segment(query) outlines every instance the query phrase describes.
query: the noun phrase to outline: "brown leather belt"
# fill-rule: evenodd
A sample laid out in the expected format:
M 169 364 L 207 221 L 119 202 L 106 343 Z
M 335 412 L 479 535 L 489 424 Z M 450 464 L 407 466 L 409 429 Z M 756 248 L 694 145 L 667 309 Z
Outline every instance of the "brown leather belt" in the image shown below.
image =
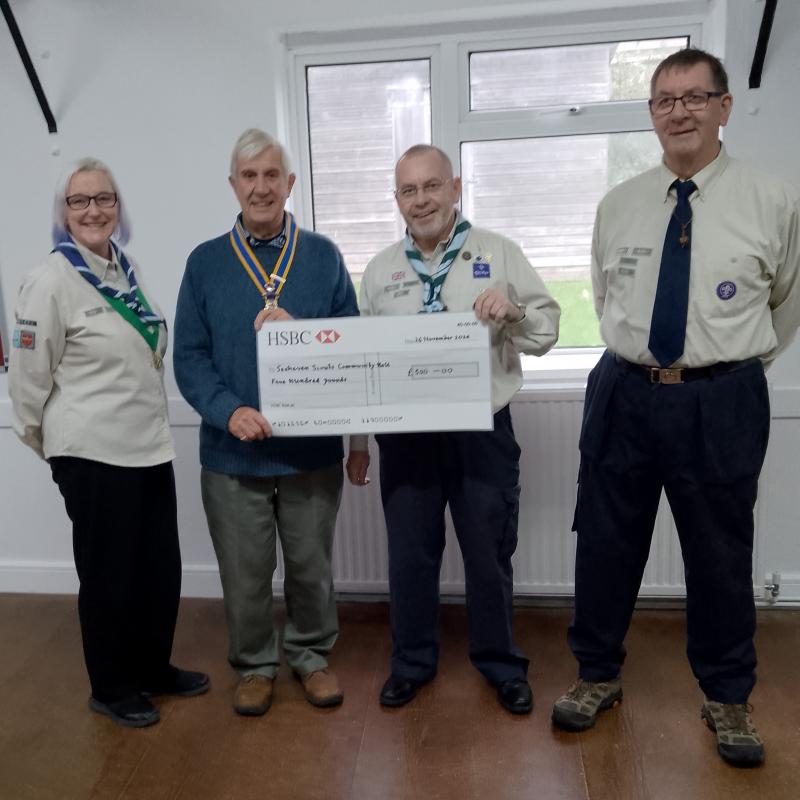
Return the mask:
M 679 384 L 708 378 L 737 370 L 757 362 L 757 358 L 733 362 L 722 362 L 704 367 L 692 368 L 663 368 L 637 364 L 628 361 L 615 354 L 615 361 L 628 371 L 648 379 L 650 383 L 670 385 Z

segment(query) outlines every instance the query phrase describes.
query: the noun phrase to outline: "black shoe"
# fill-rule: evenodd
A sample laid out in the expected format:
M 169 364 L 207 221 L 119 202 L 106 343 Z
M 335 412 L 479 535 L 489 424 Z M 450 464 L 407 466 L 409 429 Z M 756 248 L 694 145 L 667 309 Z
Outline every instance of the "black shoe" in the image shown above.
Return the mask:
M 416 695 L 419 684 L 411 680 L 400 677 L 391 674 L 384 684 L 380 693 L 380 704 L 387 707 L 399 707 L 404 705 L 413 700 Z
M 168 695 L 186 697 L 194 696 L 207 692 L 210 686 L 210 680 L 208 675 L 202 672 L 182 670 L 172 666 L 168 677 L 154 686 L 143 691 L 142 694 L 146 697 L 157 695 Z
M 160 718 L 159 712 L 146 697 L 141 694 L 137 694 L 127 698 L 117 701 L 101 702 L 92 696 L 89 700 L 89 708 L 96 712 L 107 716 L 120 725 L 128 727 L 145 727 L 157 723 Z
M 533 703 L 533 698 L 531 689 L 526 679 L 513 679 L 502 682 L 497 688 L 497 695 L 499 703 L 507 710 L 513 714 L 527 714 L 532 711 Z

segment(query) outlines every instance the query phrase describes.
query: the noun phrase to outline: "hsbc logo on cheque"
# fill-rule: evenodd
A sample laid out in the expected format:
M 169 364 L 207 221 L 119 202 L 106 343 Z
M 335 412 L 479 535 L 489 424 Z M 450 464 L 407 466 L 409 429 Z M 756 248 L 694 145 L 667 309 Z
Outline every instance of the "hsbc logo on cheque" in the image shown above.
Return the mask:
M 308 345 L 312 344 L 312 338 L 324 344 L 337 342 L 341 338 L 341 334 L 335 330 L 330 329 L 328 330 L 321 330 L 314 334 L 311 330 L 293 331 L 266 331 L 267 344 L 270 346 L 285 346 Z

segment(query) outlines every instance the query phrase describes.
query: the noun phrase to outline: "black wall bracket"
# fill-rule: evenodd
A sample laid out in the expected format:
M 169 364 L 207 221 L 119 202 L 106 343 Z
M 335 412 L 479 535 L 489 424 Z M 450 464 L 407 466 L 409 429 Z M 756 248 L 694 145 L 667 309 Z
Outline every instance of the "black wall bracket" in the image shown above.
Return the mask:
M 762 18 L 752 65 L 749 77 L 749 88 L 752 89 L 761 87 L 761 77 L 774 18 L 777 5 L 777 0 L 765 0 L 765 5 Z
M 49 133 L 57 133 L 57 125 L 46 96 L 40 82 L 34 66 L 31 60 L 25 43 L 15 19 L 8 0 L 0 0 L 0 7 L 29 79 L 47 124 Z

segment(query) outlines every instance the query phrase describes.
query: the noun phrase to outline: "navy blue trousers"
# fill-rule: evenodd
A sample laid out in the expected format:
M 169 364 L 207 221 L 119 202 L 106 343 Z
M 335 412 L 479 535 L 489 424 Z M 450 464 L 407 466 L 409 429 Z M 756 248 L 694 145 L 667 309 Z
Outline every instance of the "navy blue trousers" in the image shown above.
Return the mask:
M 649 553 L 655 517 L 663 488 L 678 531 L 684 563 L 687 599 L 687 654 L 694 674 L 708 699 L 726 703 L 745 703 L 755 682 L 755 612 L 752 575 L 753 510 L 769 432 L 769 404 L 765 377 L 759 361 L 718 375 L 677 385 L 651 384 L 644 371 L 631 372 L 607 351 L 589 377 L 580 443 L 581 457 L 575 524 L 577 535 L 575 616 L 567 634 L 582 679 L 597 682 L 616 678 L 626 655 L 623 645 Z
M 380 452 L 380 484 L 388 535 L 392 644 L 391 674 L 420 682 L 429 680 L 436 674 L 439 650 L 439 578 L 445 539 L 445 508 L 448 503 L 464 562 L 469 633 L 469 655 L 473 664 L 493 686 L 511 679 L 526 678 L 528 661 L 514 642 L 512 617 L 513 579 L 511 558 L 516 548 L 519 499 L 519 447 L 514 437 L 508 406 L 495 413 L 493 432 L 448 432 L 377 435 Z

